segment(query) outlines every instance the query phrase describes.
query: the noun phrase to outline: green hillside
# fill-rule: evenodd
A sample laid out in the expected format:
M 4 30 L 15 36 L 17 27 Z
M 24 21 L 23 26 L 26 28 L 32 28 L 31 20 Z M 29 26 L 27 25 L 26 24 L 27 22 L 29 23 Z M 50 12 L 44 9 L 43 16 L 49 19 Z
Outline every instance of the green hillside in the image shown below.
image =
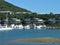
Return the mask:
M 48 14 L 40 14 L 32 12 L 23 8 L 19 7 L 16 6 L 10 3 L 5 1 L 6 0 L 0 0 L 0 11 L 11 11 L 12 13 L 13 14 L 8 14 L 8 18 L 16 18 L 24 20 L 26 18 L 31 18 L 31 19 L 35 18 L 39 18 L 45 20 L 45 23 L 47 26 L 58 27 L 60 28 L 60 18 L 60 14 L 54 14 L 51 12 Z M 6 13 L 0 13 L 0 19 L 6 19 Z M 55 21 L 55 23 L 52 22 L 54 21 L 50 22 L 48 21 L 49 19 L 53 20 L 56 19 L 54 20 L 59 20 L 59 21 Z M 27 13 L 22 13 L 16 14 L 16 12 L 29 12 Z
M 16 6 L 10 3 L 3 0 L 0 0 L 0 11 L 11 11 L 18 12 L 16 11 L 25 12 L 31 12 L 27 10 Z

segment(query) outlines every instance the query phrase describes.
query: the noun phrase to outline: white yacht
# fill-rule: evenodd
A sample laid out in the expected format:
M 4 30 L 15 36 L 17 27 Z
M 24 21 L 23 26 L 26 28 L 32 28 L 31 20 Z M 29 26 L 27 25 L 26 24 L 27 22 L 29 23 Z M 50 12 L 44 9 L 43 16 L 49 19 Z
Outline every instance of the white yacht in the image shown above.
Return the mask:
M 30 29 L 30 25 L 26 25 L 25 24 L 24 29 Z
M 4 31 L 13 30 L 13 28 L 12 27 L 8 27 L 7 25 L 5 26 L 0 26 L 0 31 Z
M 16 29 L 23 29 L 24 28 L 22 24 L 19 25 L 11 24 L 11 28 Z
M 35 27 L 38 29 L 46 28 L 46 25 L 39 25 Z
M 5 31 L 12 30 L 14 28 L 8 27 L 2 27 L 1 26 L 0 31 Z

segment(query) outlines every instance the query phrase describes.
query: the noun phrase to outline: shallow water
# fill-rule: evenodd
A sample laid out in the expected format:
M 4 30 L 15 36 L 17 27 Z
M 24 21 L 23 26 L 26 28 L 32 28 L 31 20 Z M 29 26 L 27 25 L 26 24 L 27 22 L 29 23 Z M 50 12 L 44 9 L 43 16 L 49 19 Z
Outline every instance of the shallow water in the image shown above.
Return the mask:
M 39 38 L 46 37 L 59 38 L 60 40 L 60 29 L 46 29 L 34 30 L 33 29 L 29 30 L 23 29 L 24 30 L 20 30 L 16 29 L 18 30 L 6 31 L 0 31 L 0 45 L 60 45 L 59 43 L 35 43 L 25 42 L 21 42 L 15 43 L 10 41 L 12 40 L 24 38 Z
M 20 42 L 18 43 L 3 43 L 0 45 L 60 45 L 60 43 L 36 43 L 24 42 Z

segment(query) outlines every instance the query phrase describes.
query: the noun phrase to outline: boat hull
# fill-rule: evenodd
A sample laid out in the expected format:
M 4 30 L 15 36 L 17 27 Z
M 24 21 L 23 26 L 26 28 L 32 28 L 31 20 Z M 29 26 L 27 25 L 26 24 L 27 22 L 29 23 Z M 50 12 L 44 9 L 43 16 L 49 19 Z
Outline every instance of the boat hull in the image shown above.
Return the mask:
M 0 28 L 0 31 L 4 31 L 13 30 L 13 28 Z

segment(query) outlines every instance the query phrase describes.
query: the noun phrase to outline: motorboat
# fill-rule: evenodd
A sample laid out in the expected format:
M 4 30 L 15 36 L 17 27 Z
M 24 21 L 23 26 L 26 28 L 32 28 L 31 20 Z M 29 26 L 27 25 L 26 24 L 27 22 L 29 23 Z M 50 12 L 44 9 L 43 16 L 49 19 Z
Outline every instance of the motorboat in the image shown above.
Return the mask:
M 4 26 L 0 26 L 0 31 L 4 31 L 13 30 L 13 28 L 12 27 Z

